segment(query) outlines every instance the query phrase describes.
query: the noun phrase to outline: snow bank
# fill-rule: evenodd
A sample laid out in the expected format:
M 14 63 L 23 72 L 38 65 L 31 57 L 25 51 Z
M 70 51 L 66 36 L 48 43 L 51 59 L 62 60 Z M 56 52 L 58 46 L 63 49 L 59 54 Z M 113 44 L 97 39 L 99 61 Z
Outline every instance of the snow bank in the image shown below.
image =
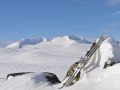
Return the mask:
M 101 45 L 92 57 L 83 70 L 83 74 L 81 75 L 83 75 L 78 82 L 74 85 L 70 87 L 62 89 L 65 90 L 119 90 L 120 88 L 120 84 L 119 86 L 120 80 L 120 76 L 119 78 L 120 72 L 120 54 L 119 56 L 120 50 L 119 43 L 111 37 L 108 37 Z M 109 65 L 110 62 L 114 62 L 117 63 L 113 66 L 108 67 L 105 69 L 103 69 L 105 63 L 106 61 Z
M 99 67 L 99 68 L 103 69 L 105 63 L 106 61 L 109 65 L 111 62 L 119 63 L 120 61 L 120 54 L 119 56 L 120 51 L 120 47 L 118 42 L 111 37 L 108 37 L 101 45 L 91 58 L 87 65 L 86 66 L 84 70 L 85 71 L 89 72 L 93 70 L 94 69 Z
M 90 73 L 85 75 L 82 79 L 79 80 L 81 81 L 79 81 L 74 85 L 70 87 L 62 89 L 65 90 L 120 90 L 120 84 L 119 86 L 120 82 L 120 76 L 119 78 L 120 74 L 120 64 L 117 64 L 112 67 L 110 67 L 106 69 L 102 70 L 98 68 L 97 69 L 92 71 L 90 75 Z
M 44 71 L 57 73 L 56 74 L 62 81 L 63 77 L 64 79 L 65 73 L 71 64 L 80 58 L 80 56 L 85 54 L 86 50 L 88 49 L 91 44 L 88 44 L 78 43 L 74 40 L 70 39 L 70 37 L 66 36 L 66 37 L 62 38 L 64 37 L 55 38 L 51 41 L 48 42 L 52 43 L 50 42 L 54 43 L 52 45 L 47 43 L 39 44 L 34 46 L 29 47 L 29 49 L 24 48 L 14 52 L 14 53 L 7 49 L 7 51 L 3 50 L 0 51 L 0 76 L 2 77 L 6 75 L 6 73 L 23 71 L 42 72 Z M 120 90 L 120 84 L 119 86 L 120 80 L 120 64 L 118 64 L 119 60 L 120 62 L 120 57 L 119 52 L 120 54 L 120 49 L 119 45 L 117 41 L 110 37 L 109 37 L 102 43 L 100 47 L 94 54 L 83 70 L 83 75 L 77 83 L 76 83 L 72 86 L 61 89 L 64 90 L 115 90 Z M 0 90 L 58 90 L 58 85 L 53 85 L 49 82 L 47 80 L 45 77 L 45 74 L 41 73 L 36 73 L 34 74 L 28 74 L 26 75 L 13 78 L 7 81 L 2 83 L 2 80 L 0 83 Z M 105 61 L 106 62 L 116 62 L 117 64 L 113 66 L 103 69 Z M 62 43 L 61 47 L 56 46 L 56 44 L 60 44 Z M 64 44 L 69 45 L 69 47 L 64 47 Z M 76 43 L 74 45 L 70 45 L 74 43 Z M 37 64 L 35 63 L 37 60 Z
M 100 49 L 101 55 L 101 61 L 100 65 L 103 65 L 106 60 L 108 64 L 109 63 L 112 62 L 119 63 L 120 61 L 120 54 L 119 56 L 120 52 L 120 47 L 118 41 L 115 40 L 111 37 L 110 37 L 101 45 Z
M 25 75 L 17 76 L 6 81 L 3 86 L 1 90 L 44 90 L 45 89 L 46 90 L 49 86 L 49 89 L 54 87 L 52 87 L 52 84 L 59 83 L 59 79 L 58 81 L 57 78 L 54 74 L 45 72 L 43 73 L 30 73 Z M 50 80 L 50 78 L 55 79 L 57 80 Z

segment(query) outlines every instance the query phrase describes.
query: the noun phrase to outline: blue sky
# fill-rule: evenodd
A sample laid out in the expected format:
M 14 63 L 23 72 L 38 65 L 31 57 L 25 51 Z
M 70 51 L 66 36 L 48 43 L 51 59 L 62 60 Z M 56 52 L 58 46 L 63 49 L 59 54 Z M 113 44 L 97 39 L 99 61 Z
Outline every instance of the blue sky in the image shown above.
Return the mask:
M 119 40 L 120 40 L 120 0 L 0 0 L 0 40 L 18 40 L 24 38 L 33 38 L 42 37 L 44 36 L 50 38 L 56 36 L 71 35 L 87 37 L 92 38 L 97 37 L 100 35 L 104 34 L 108 34 Z

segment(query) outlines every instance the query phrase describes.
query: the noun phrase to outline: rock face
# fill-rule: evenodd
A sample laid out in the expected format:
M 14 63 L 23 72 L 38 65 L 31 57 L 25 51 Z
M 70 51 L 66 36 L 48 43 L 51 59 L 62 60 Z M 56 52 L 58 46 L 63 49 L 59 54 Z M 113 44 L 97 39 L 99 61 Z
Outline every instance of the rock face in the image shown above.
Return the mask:
M 31 82 L 32 81 L 36 83 L 42 82 L 46 82 L 51 85 L 54 84 L 56 84 L 61 83 L 57 76 L 55 74 L 47 72 L 43 72 L 39 74 L 37 74 L 33 72 L 21 72 L 17 73 L 12 73 L 7 75 L 6 80 L 8 83 L 10 80 L 14 82 L 15 79 L 20 77 L 21 79 L 21 77 L 25 78 L 26 76 L 27 75 L 28 75 L 27 78 L 31 78 L 30 81 Z M 18 81 L 19 83 L 19 78 Z M 27 81 L 27 80 L 26 79 L 26 81 Z
M 6 80 L 9 80 L 14 77 L 23 75 L 31 73 L 34 73 L 32 72 L 21 72 L 17 73 L 12 73 L 7 75 Z
M 47 80 L 48 81 L 53 84 L 56 84 L 61 83 L 57 76 L 55 74 L 47 72 L 43 72 L 43 73 L 45 76 L 45 77 Z
M 15 90 L 30 90 L 30 88 L 32 88 L 31 90 L 41 90 L 42 87 L 42 90 L 48 86 L 51 86 L 52 88 L 53 84 L 59 84 L 60 82 L 60 81 L 56 75 L 52 73 L 46 72 L 39 73 L 29 72 L 20 72 L 18 73 L 14 73 L 8 74 L 7 78 L 8 77 L 2 88 L 2 90 L 10 90 L 8 89 Z M 36 89 L 37 88 L 39 89 Z

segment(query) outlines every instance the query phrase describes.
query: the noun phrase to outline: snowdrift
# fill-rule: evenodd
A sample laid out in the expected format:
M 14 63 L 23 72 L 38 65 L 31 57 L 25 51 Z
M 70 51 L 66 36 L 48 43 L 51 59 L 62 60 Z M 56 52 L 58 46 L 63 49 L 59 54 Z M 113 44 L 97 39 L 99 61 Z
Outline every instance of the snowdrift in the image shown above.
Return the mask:
M 101 45 L 91 58 L 90 60 L 84 69 L 84 71 L 90 72 L 91 71 L 94 69 L 99 68 L 103 69 L 103 68 L 105 64 L 106 61 L 108 65 L 109 64 L 112 62 L 117 63 L 119 63 L 120 61 L 120 54 L 119 56 L 120 51 L 120 47 L 118 41 L 114 40 L 112 37 L 108 37 Z
M 52 87 L 53 84 L 57 84 L 60 83 L 60 82 L 56 76 L 57 75 L 52 74 L 54 73 L 42 72 L 44 73 L 31 73 L 23 75 L 17 76 L 13 77 L 15 78 L 8 77 L 8 79 L 3 86 L 1 90 L 46 90 L 49 86 L 49 89 L 54 87 Z M 12 79 L 9 79 L 10 78 Z
M 110 37 L 105 40 L 91 58 L 90 60 L 85 67 L 84 67 L 81 75 L 82 75 L 79 81 L 73 85 L 69 87 L 64 88 L 61 90 L 120 90 L 120 84 L 119 86 L 120 80 L 120 63 L 119 65 L 120 59 L 120 54 L 119 56 L 120 51 L 120 47 L 118 42 L 111 37 Z M 82 56 L 84 51 L 85 53 L 88 48 L 88 46 L 85 47 L 86 44 L 82 44 L 78 43 L 73 40 L 72 42 L 68 37 L 64 37 L 64 39 L 58 38 L 54 39 L 51 43 L 56 42 L 51 46 L 53 47 L 50 46 L 51 44 L 44 43 L 44 44 L 35 45 L 35 48 L 32 47 L 32 50 L 30 46 L 29 49 L 29 50 L 25 52 L 24 51 L 24 49 L 19 52 L 17 52 L 19 56 L 22 52 L 26 53 L 28 54 L 24 54 L 24 57 L 21 57 L 21 62 L 19 59 L 19 63 L 22 62 L 22 66 L 21 64 L 17 64 L 20 66 L 19 68 L 16 64 L 17 60 L 13 63 L 12 64 L 12 69 L 20 68 L 20 71 L 22 70 L 27 71 L 27 70 L 38 71 L 36 72 L 41 71 L 54 72 L 60 78 L 65 78 L 60 76 L 65 76 L 65 71 L 67 71 L 67 65 L 68 65 L 72 64 L 69 62 L 74 62 L 77 60 L 76 59 L 72 57 L 77 57 L 82 51 Z M 49 81 L 46 79 L 46 74 L 42 73 L 32 73 L 24 75 L 16 77 L 15 77 L 6 81 L 1 84 L 0 85 L 0 90 L 58 90 L 59 86 L 59 84 L 55 85 L 57 84 L 54 85 Z M 32 63 L 28 63 L 27 66 L 24 66 L 23 64 L 24 60 L 29 56 L 31 56 L 30 58 Z M 106 69 L 103 68 L 105 63 L 106 61 L 108 64 L 112 62 L 115 62 L 115 65 L 107 67 Z M 57 44 L 59 44 L 60 40 L 62 44 L 62 42 L 67 45 L 70 45 L 68 48 L 61 45 L 61 47 L 56 47 L 56 43 Z M 4 63 L 3 60 L 7 59 L 4 57 L 8 57 L 7 55 L 5 56 L 0 58 L 3 59 L 2 61 L 0 61 L 1 68 Z M 11 55 L 14 55 L 13 58 L 18 59 L 18 55 L 17 57 L 16 52 L 15 52 Z M 9 62 L 11 63 L 8 58 L 8 60 L 9 61 L 5 61 L 5 63 L 7 62 L 6 67 L 9 66 Z M 36 58 L 40 60 L 37 60 L 37 64 L 34 64 Z M 45 54 L 49 52 L 49 54 L 52 54 L 52 56 L 47 54 Z M 75 43 L 75 45 L 71 45 L 69 44 L 72 44 Z M 25 55 L 27 57 L 24 59 Z M 67 42 L 70 40 L 70 43 Z M 44 51 L 44 53 L 40 54 Z M 9 56 L 12 54 L 8 54 Z M 42 63 L 40 62 L 44 62 L 44 64 Z M 21 67 L 22 67 L 24 68 L 21 69 Z M 8 73 L 7 69 L 6 72 Z M 83 45 L 84 47 L 84 48 L 82 47 Z M 32 54 L 29 53 L 33 52 L 32 53 Z M 22 60 L 23 58 L 23 62 Z
M 64 88 L 63 90 L 91 90 L 89 89 L 94 90 L 119 90 L 120 88 L 119 84 L 120 82 L 120 76 L 119 78 L 120 72 L 120 57 L 119 52 L 120 54 L 120 49 L 118 41 L 117 41 L 110 37 L 108 37 L 101 45 L 91 58 L 90 60 L 87 64 L 83 69 L 80 80 L 74 85 L 70 87 Z M 103 67 L 104 67 L 105 62 L 109 63 L 108 64 L 112 62 L 115 62 L 115 65 L 111 66 L 108 67 L 104 69 Z

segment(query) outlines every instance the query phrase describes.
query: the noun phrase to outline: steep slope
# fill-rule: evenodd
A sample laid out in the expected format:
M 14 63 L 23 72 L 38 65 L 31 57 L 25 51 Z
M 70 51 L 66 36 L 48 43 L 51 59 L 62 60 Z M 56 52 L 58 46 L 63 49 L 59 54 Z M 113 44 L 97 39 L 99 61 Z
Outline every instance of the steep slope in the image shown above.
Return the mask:
M 111 62 L 119 63 L 120 61 L 120 54 L 119 56 L 120 51 L 120 47 L 118 41 L 114 40 L 112 37 L 108 37 L 101 45 L 91 58 L 87 65 L 86 66 L 85 70 L 86 68 L 91 69 L 89 71 L 97 67 L 99 67 L 103 69 L 103 68 L 105 64 L 106 61 L 109 65 Z
M 119 78 L 120 72 L 120 57 L 119 52 L 120 54 L 120 48 L 119 43 L 115 40 L 112 38 L 110 37 L 104 41 L 101 45 L 100 47 L 95 53 L 88 64 L 84 67 L 83 71 L 83 75 L 79 82 L 73 87 L 69 88 L 69 90 L 80 90 L 78 89 L 83 90 L 89 90 L 91 88 L 93 90 L 114 90 L 112 89 L 119 90 L 120 88 L 119 84 L 120 82 L 120 76 Z M 103 68 L 105 64 L 106 61 L 108 65 L 109 64 L 112 62 L 115 62 L 115 65 L 107 67 L 106 69 Z

